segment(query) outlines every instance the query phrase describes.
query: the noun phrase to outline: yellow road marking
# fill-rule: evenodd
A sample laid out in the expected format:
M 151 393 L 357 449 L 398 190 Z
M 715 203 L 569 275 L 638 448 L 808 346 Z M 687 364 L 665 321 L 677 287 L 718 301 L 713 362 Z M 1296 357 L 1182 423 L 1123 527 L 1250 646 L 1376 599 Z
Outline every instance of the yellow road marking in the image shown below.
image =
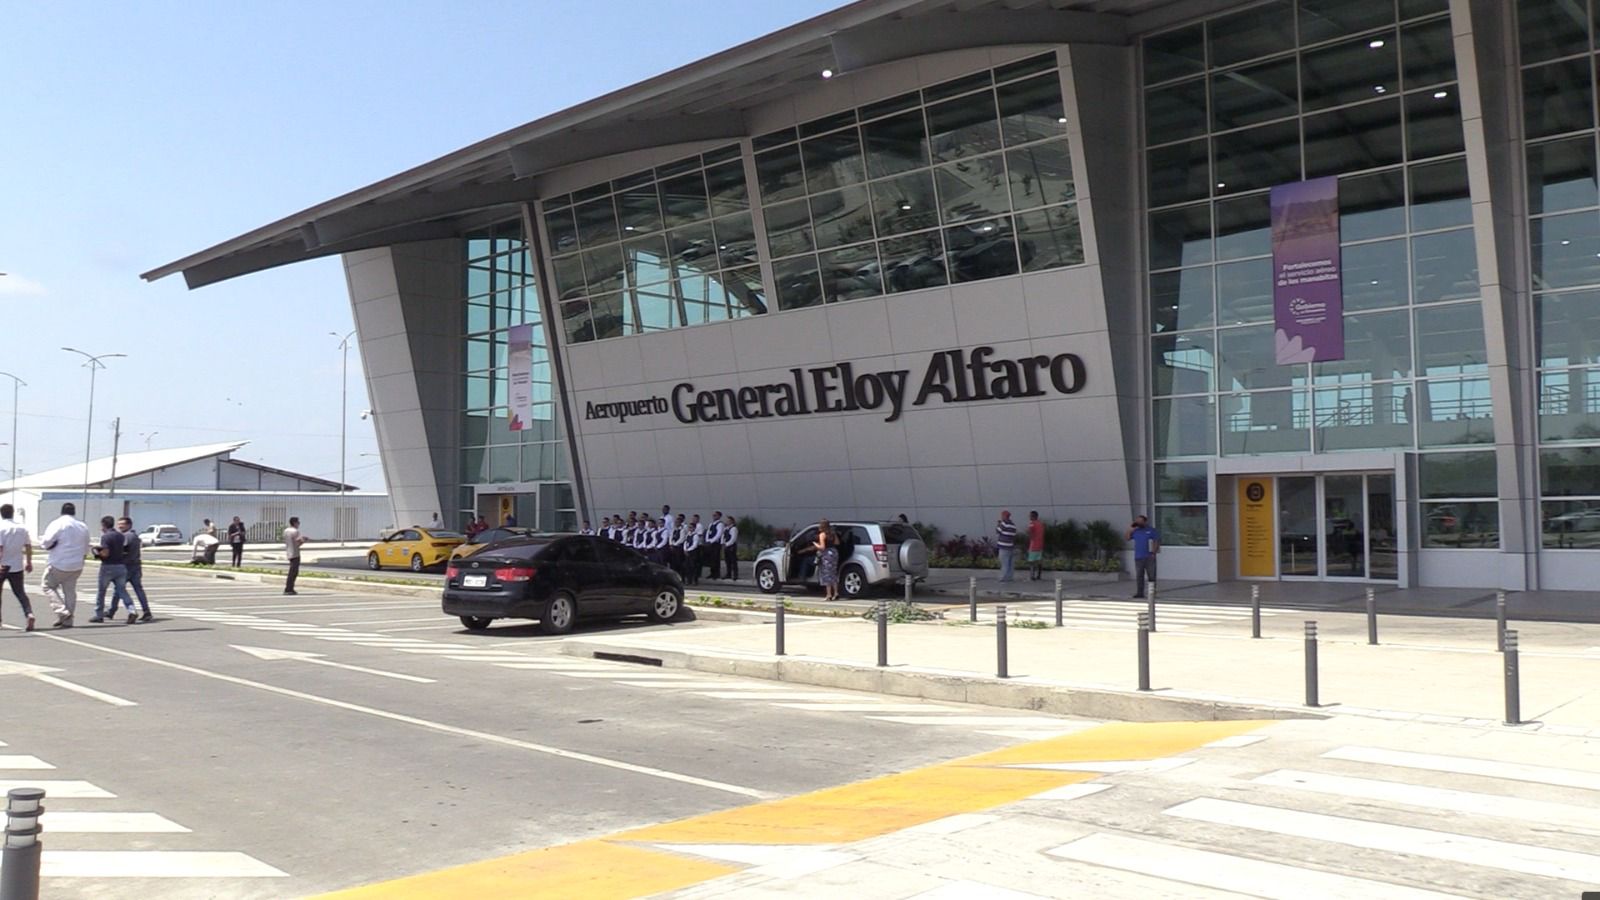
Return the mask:
M 955 761 L 947 765 L 988 766 L 1057 762 L 1076 762 L 1096 760 L 1139 760 L 1156 759 L 1189 751 L 1216 740 L 1253 731 L 1270 723 L 1265 721 L 1219 721 L 1147 723 L 1110 723 L 1063 736 L 1018 745 Z

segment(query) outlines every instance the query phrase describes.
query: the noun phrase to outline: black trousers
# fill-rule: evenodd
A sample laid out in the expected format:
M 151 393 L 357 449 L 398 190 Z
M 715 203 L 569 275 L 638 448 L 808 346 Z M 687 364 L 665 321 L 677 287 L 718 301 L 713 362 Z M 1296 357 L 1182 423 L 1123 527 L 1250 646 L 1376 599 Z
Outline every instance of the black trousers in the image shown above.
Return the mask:
M 241 566 L 242 562 L 242 558 L 244 543 L 231 543 L 232 566 L 236 568 Z
M 734 580 L 739 577 L 738 570 L 737 545 L 727 545 L 722 548 L 723 557 L 725 568 L 725 577 L 730 580 Z
M 706 565 L 709 569 L 708 578 L 713 579 L 721 579 L 721 550 L 720 545 L 706 545 L 702 550 Z
M 288 573 L 285 585 L 285 593 L 291 593 L 295 591 L 296 580 L 299 573 L 301 562 L 299 556 L 290 559 Z
M 9 584 L 14 595 L 21 606 L 25 615 L 29 617 L 33 616 L 30 600 L 26 592 L 24 573 L 21 569 L 14 571 L 6 571 L 2 577 L 4 584 Z

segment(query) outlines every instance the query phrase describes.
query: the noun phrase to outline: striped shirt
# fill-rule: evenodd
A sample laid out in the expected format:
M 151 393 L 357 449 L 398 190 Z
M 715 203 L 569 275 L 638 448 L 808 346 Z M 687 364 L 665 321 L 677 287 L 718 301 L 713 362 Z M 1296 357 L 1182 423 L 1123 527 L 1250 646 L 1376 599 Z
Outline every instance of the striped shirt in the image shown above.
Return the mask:
M 1013 548 L 1018 530 L 1014 522 L 1008 519 L 1002 519 L 997 522 L 996 531 L 996 544 L 998 548 L 1005 549 Z

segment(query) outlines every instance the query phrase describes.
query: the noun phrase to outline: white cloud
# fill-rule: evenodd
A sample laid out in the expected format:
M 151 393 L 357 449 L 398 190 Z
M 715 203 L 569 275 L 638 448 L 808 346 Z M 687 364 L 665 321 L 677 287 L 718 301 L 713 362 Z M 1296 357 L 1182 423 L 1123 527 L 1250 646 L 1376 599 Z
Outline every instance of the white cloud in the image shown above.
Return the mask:
M 43 296 L 48 292 L 41 282 L 13 273 L 0 276 L 0 296 Z

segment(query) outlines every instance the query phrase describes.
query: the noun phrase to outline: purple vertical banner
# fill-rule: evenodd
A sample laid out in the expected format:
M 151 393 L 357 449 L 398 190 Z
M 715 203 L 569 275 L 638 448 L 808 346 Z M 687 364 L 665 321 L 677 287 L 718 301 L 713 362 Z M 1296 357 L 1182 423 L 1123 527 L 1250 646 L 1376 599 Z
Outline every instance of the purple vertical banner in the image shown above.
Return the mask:
M 1276 186 L 1270 192 L 1274 286 L 1273 290 L 1276 362 L 1281 365 L 1344 359 L 1344 343 L 1338 190 L 1336 177 L 1326 177 Z

